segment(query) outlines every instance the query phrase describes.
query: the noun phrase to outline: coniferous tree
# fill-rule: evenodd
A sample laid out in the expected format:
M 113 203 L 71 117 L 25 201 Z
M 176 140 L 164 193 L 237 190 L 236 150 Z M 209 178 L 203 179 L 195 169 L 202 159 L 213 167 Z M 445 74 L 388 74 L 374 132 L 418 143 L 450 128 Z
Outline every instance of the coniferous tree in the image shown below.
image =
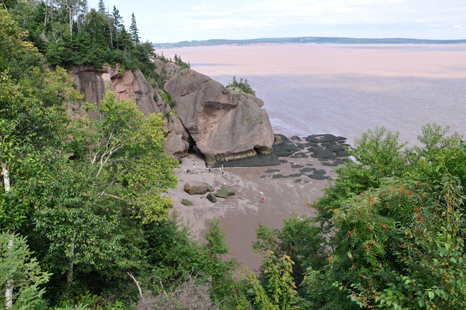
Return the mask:
M 130 29 L 129 27 L 129 32 L 131 33 L 133 40 L 133 42 L 138 43 L 139 43 L 139 31 L 137 27 L 136 20 L 134 13 L 132 13 L 131 22 Z
M 102 14 L 103 15 L 105 15 L 106 11 L 105 13 L 105 4 L 103 0 L 99 0 L 98 7 L 98 12 Z

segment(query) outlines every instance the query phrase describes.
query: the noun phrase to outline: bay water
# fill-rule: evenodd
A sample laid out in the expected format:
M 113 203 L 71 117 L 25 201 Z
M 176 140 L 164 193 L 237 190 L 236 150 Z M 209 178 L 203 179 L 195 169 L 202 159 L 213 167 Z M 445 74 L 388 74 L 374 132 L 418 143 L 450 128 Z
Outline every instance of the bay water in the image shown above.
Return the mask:
M 436 123 L 443 126 L 450 126 L 451 130 L 466 135 L 466 44 L 444 45 L 319 45 L 278 45 L 197 47 L 157 50 L 166 57 L 173 58 L 176 53 L 186 62 L 190 62 L 192 69 L 209 76 L 226 86 L 233 77 L 247 79 L 259 98 L 263 99 L 274 130 L 279 134 L 304 136 L 309 134 L 330 133 L 347 137 L 350 144 L 364 132 L 375 127 L 385 126 L 388 130 L 400 132 L 400 141 L 407 141 L 410 145 L 417 144 L 417 137 L 421 132 L 421 127 L 428 123 Z

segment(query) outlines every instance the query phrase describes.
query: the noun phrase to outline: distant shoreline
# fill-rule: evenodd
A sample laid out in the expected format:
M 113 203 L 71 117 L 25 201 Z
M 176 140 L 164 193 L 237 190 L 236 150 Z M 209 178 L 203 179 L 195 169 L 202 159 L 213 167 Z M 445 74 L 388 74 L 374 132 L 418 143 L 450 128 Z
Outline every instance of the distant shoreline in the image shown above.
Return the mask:
M 295 38 L 265 38 L 259 39 L 237 40 L 218 39 L 206 40 L 201 40 L 183 41 L 175 43 L 155 43 L 152 45 L 156 48 L 176 48 L 185 47 L 218 46 L 244 46 L 267 45 L 309 44 L 466 44 L 466 39 L 460 40 L 440 40 L 393 38 L 382 38 L 378 39 L 360 38 L 332 37 L 297 37 Z

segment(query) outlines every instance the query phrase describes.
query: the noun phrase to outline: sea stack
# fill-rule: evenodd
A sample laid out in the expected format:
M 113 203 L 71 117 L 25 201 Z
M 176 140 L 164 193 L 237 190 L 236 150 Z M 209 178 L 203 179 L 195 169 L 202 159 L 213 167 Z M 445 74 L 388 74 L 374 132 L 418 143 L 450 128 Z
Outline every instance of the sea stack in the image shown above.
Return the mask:
M 184 69 L 170 70 L 172 75 L 165 85 L 164 89 L 176 103 L 175 107 L 180 120 L 208 164 L 213 164 L 218 161 L 225 161 L 252 156 L 261 153 L 267 153 L 271 151 L 274 140 L 274 135 L 267 112 L 261 108 L 263 101 L 253 96 L 229 89 L 207 76 L 190 69 Z M 162 61 L 156 63 L 158 68 L 165 65 Z

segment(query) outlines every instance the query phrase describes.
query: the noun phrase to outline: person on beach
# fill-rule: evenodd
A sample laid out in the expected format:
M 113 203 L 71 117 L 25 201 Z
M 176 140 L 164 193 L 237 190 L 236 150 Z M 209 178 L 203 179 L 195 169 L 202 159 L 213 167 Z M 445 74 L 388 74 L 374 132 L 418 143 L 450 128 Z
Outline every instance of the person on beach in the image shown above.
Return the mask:
M 222 171 L 224 168 L 222 163 L 221 168 Z
M 211 172 L 211 168 L 209 166 L 208 171 L 210 174 Z
M 263 196 L 261 200 L 261 205 L 265 204 L 264 203 L 264 199 L 265 200 Z
M 193 165 L 192 169 L 195 169 L 195 163 L 193 163 Z

